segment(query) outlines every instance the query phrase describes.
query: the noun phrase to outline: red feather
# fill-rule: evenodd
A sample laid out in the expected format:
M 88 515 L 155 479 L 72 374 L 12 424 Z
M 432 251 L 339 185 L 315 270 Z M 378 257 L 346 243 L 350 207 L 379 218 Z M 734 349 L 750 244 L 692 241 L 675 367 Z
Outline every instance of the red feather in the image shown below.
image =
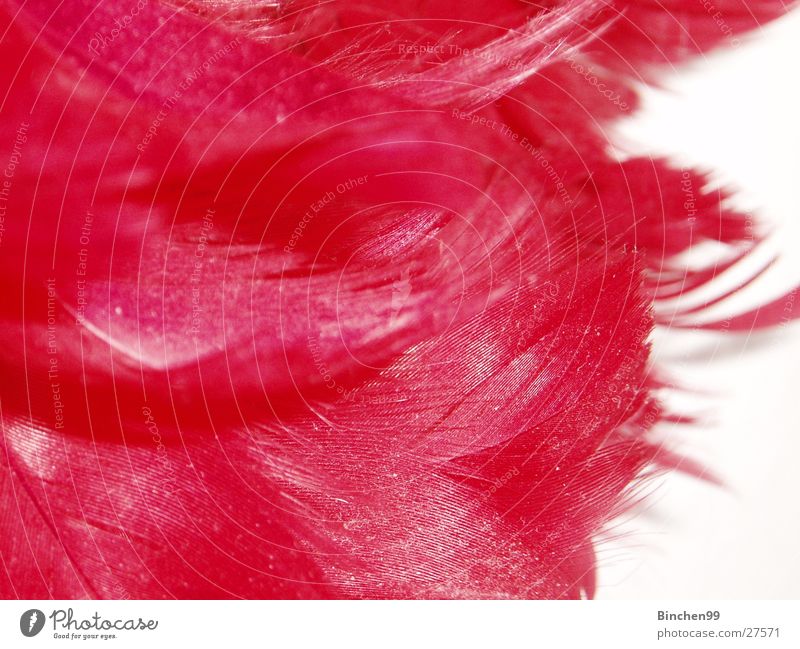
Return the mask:
M 663 159 L 613 160 L 602 126 L 637 106 L 631 80 L 738 36 L 785 11 L 783 3 L 718 1 L 726 29 L 699 3 L 566 1 L 534 4 L 517 2 L 226 2 L 98 3 L 73 0 L 51 7 L 7 1 L 2 15 L 2 155 L 12 172 L 2 189 L 0 337 L 2 443 L 0 447 L 0 596 L 29 598 L 427 598 L 589 598 L 595 589 L 593 539 L 632 499 L 640 480 L 674 460 L 648 436 L 655 423 L 675 418 L 658 403 L 648 353 L 654 305 L 707 284 L 755 245 L 743 216 L 723 206 L 725 194 L 705 190 L 702 174 L 675 170 Z M 678 255 L 708 240 L 722 243 L 733 258 L 692 271 L 678 264 Z M 738 328 L 775 324 L 785 300 L 708 328 Z M 688 212 L 680 183 L 690 182 L 698 194 Z

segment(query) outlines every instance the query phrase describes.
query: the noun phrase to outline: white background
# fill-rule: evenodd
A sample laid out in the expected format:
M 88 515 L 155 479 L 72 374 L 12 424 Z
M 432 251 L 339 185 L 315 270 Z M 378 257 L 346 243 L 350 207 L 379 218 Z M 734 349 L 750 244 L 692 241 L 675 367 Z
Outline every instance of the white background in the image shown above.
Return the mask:
M 444 649 L 540 649 L 609 646 L 619 649 L 686 646 L 797 647 L 800 639 L 797 622 L 800 605 L 796 602 L 663 602 L 495 601 L 199 601 L 140 602 L 134 601 L 48 603 L 0 602 L 0 643 L 5 647 L 80 647 L 147 648 L 204 647 L 285 649 L 297 647 L 316 649 L 345 647 L 349 649 L 427 648 Z M 76 639 L 56 639 L 50 618 L 37 636 L 25 639 L 19 631 L 19 615 L 35 605 L 48 619 L 53 609 L 74 608 L 75 620 L 89 619 L 96 612 L 107 620 L 158 620 L 157 630 L 117 632 L 114 640 L 83 640 L 79 632 Z M 724 639 L 675 638 L 658 640 L 658 631 L 741 630 L 746 627 L 779 628 L 779 637 Z M 702 613 L 710 609 L 721 612 L 718 622 L 696 621 L 674 622 L 658 621 L 658 611 Z
M 665 431 L 674 446 L 701 461 L 726 482 L 722 489 L 673 473 L 654 487 L 646 506 L 613 527 L 613 541 L 601 544 L 599 598 L 794 598 L 800 597 L 800 431 L 797 422 L 800 399 L 800 326 L 793 324 L 773 332 L 724 337 L 697 333 L 659 335 L 655 342 L 655 360 L 688 387 L 705 391 L 706 395 L 680 401 L 705 417 L 702 425 Z M 758 32 L 734 49 L 719 51 L 665 76 L 663 89 L 646 91 L 643 113 L 618 128 L 624 150 L 668 154 L 681 164 L 690 163 L 713 171 L 715 182 L 735 188 L 737 205 L 754 213 L 775 228 L 761 259 L 778 250 L 783 256 L 779 265 L 740 299 L 742 305 L 776 297 L 800 282 L 800 56 L 800 14 L 796 13 Z

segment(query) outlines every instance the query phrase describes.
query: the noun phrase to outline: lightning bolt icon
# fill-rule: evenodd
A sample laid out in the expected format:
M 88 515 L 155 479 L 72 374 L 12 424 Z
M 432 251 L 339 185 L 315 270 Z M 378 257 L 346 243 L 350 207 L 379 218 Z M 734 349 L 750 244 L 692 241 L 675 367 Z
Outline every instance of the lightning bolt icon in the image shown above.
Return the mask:
M 29 630 L 30 632 L 33 628 L 37 620 L 37 614 L 34 610 L 31 614 L 29 622 Z

